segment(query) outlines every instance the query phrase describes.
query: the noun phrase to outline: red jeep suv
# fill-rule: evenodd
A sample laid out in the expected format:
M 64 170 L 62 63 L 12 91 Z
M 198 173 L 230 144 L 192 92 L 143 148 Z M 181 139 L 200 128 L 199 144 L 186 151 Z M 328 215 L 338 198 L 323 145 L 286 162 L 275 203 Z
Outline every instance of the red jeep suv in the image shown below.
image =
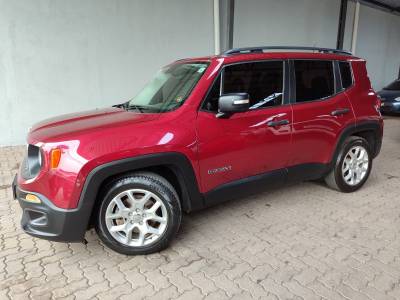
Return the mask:
M 144 254 L 158 251 L 166 247 L 178 230 L 183 212 L 191 212 L 236 197 L 241 197 L 280 183 L 324 178 L 328 186 L 343 192 L 354 192 L 366 182 L 372 167 L 372 161 L 379 153 L 382 141 L 383 123 L 380 113 L 380 102 L 369 81 L 365 61 L 341 50 L 304 47 L 258 47 L 233 49 L 216 56 L 179 60 L 161 69 L 133 100 L 112 107 L 67 115 L 46 120 L 33 126 L 29 133 L 27 153 L 13 184 L 13 192 L 23 211 L 21 224 L 24 231 L 34 236 L 51 240 L 69 242 L 84 241 L 85 231 L 93 226 L 104 243 L 115 251 L 126 254 Z

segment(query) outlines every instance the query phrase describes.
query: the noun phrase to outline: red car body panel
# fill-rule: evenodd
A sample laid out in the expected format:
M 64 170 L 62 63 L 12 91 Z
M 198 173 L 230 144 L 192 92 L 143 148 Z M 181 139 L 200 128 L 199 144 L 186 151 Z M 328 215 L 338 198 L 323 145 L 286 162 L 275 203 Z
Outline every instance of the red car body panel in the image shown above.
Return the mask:
M 59 132 L 55 137 L 62 136 L 63 141 L 59 143 L 52 139 L 46 140 L 42 147 L 46 161 L 42 171 L 34 180 L 25 180 L 19 175 L 18 183 L 22 189 L 40 193 L 52 200 L 55 205 L 61 208 L 76 208 L 86 177 L 97 166 L 113 161 L 141 155 L 171 151 L 183 153 L 191 162 L 194 170 L 198 170 L 197 157 L 196 132 L 194 127 L 186 126 L 196 118 L 196 111 L 189 113 L 178 110 L 169 114 L 149 115 L 132 112 L 126 112 L 122 109 L 118 109 L 117 115 L 121 114 L 131 118 L 131 122 L 125 120 L 125 116 L 115 117 L 116 121 L 112 126 L 94 126 L 83 131 L 70 133 L 69 128 L 79 127 L 81 122 L 83 126 L 87 125 L 88 119 L 81 119 L 73 122 L 78 123 L 71 125 L 63 124 L 65 132 Z M 48 165 L 49 152 L 55 148 L 60 148 L 62 152 L 61 159 L 58 168 L 49 170 Z M 36 133 L 32 131 L 32 137 L 39 137 L 42 133 Z M 45 130 L 50 132 L 52 128 L 39 129 L 39 131 Z M 36 142 L 36 139 L 28 139 L 29 143 Z M 151 126 L 147 123 L 151 121 Z
M 23 190 L 39 193 L 50 199 L 55 206 L 66 209 L 73 209 L 77 207 L 86 178 L 94 168 L 109 162 L 142 155 L 167 152 L 175 152 L 183 154 L 190 162 L 196 176 L 201 193 L 205 193 L 225 183 L 289 166 L 307 163 L 326 163 L 330 162 L 338 137 L 345 127 L 353 122 L 375 121 L 382 122 L 380 115 L 374 108 L 377 103 L 377 98 L 366 76 L 365 61 L 350 56 L 342 55 L 314 53 L 291 53 L 258 53 L 227 56 L 216 56 L 184 60 L 177 62 L 196 61 L 209 61 L 209 66 L 183 105 L 175 111 L 158 114 L 149 114 L 126 111 L 121 108 L 109 108 L 67 115 L 43 121 L 33 126 L 28 136 L 27 143 L 41 146 L 44 156 L 44 165 L 38 176 L 34 179 L 26 180 L 19 175 L 17 179 L 19 187 Z M 322 59 L 351 61 L 355 80 L 355 85 L 347 91 L 334 96 L 327 100 L 301 104 L 287 105 L 237 114 L 228 119 L 217 119 L 214 114 L 199 110 L 206 93 L 223 65 L 252 60 L 256 61 L 270 59 Z M 60 148 L 62 152 L 60 164 L 57 169 L 49 169 L 49 152 L 55 148 Z M 266 126 L 267 121 L 287 119 L 289 124 L 274 128 Z M 341 116 L 332 116 L 331 111 L 341 108 L 351 108 L 351 113 Z M 230 168 L 230 172 L 220 172 L 216 177 L 213 170 L 224 167 Z M 356 106 L 355 115 L 352 108 Z
M 359 59 L 355 59 L 352 61 L 352 65 L 354 76 L 356 83 L 354 86 L 346 91 L 347 96 L 352 100 L 353 109 L 355 116 L 357 122 L 374 121 L 383 124 L 383 120 L 380 113 L 377 111 L 380 105 L 380 101 L 376 93 L 372 88 L 367 72 L 366 65 L 366 61 Z
M 236 180 L 286 167 L 291 144 L 291 130 L 292 110 L 290 104 L 285 106 L 275 107 L 267 109 L 256 110 L 234 115 L 227 119 L 217 119 L 213 113 L 200 111 L 197 120 L 199 162 L 202 187 L 201 192 L 207 192 L 216 187 L 225 183 Z M 290 124 L 277 127 L 268 127 L 266 124 L 270 121 L 278 121 L 283 119 L 288 120 Z M 229 168 L 228 172 L 214 172 L 214 168 L 224 168 Z
M 330 162 L 338 137 L 345 128 L 355 120 L 353 115 L 350 102 L 344 92 L 324 100 L 305 103 L 299 103 L 292 105 L 293 109 L 293 121 L 292 142 L 295 147 L 290 154 L 290 165 L 295 165 L 309 163 L 326 163 Z M 349 113 L 344 115 L 332 116 L 332 112 L 339 109 L 345 109 L 349 108 Z

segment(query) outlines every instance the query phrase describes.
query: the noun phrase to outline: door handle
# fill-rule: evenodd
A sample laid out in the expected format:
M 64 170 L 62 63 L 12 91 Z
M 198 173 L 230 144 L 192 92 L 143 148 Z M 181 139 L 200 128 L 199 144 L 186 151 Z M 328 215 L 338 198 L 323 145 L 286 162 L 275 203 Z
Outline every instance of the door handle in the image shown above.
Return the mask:
M 337 116 L 346 114 L 350 112 L 350 109 L 349 108 L 346 108 L 342 109 L 338 109 L 331 112 L 332 117 L 333 116 Z
M 271 127 L 275 127 L 284 125 L 288 125 L 289 124 L 289 120 L 281 120 L 277 121 L 269 121 L 267 124 L 267 126 Z

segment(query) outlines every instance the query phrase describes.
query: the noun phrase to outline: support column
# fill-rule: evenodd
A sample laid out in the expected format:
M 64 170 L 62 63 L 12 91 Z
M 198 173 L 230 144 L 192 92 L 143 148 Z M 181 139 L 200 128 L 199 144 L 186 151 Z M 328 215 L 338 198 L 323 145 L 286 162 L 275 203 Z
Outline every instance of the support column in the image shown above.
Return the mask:
M 234 18 L 234 0 L 219 0 L 219 31 L 220 37 L 219 42 L 220 42 L 219 46 L 219 50 L 218 54 L 227 50 L 233 48 L 233 40 Z
M 352 38 L 351 51 L 354 55 L 355 54 L 357 41 L 358 28 L 359 22 L 360 4 L 360 1 L 356 1 L 356 5 L 354 13 L 354 19 L 353 23 Z
M 336 48 L 342 50 L 343 50 L 343 46 L 345 29 L 347 12 L 348 0 L 341 0 L 340 12 L 339 17 L 338 28 L 337 41 Z
M 228 10 L 228 19 L 227 38 L 227 49 L 232 49 L 233 47 L 233 41 L 234 23 L 234 14 L 235 4 L 235 0 L 227 0 L 229 1 Z
M 220 33 L 220 1 L 218 0 L 214 0 L 214 54 L 218 54 L 221 52 L 220 49 L 220 42 L 221 38 Z

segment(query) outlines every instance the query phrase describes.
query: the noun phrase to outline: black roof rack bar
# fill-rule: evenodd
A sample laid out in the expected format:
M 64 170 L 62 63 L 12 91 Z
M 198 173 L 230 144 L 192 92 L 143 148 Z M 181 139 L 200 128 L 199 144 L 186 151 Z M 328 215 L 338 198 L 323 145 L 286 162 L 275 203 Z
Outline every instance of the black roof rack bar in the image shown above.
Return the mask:
M 253 53 L 262 52 L 265 50 L 300 50 L 313 51 L 325 53 L 333 53 L 338 54 L 353 55 L 352 53 L 347 51 L 343 50 L 328 48 L 313 47 L 301 46 L 262 46 L 260 47 L 254 47 L 234 48 L 226 51 L 221 54 L 224 55 L 228 55 L 246 53 Z

